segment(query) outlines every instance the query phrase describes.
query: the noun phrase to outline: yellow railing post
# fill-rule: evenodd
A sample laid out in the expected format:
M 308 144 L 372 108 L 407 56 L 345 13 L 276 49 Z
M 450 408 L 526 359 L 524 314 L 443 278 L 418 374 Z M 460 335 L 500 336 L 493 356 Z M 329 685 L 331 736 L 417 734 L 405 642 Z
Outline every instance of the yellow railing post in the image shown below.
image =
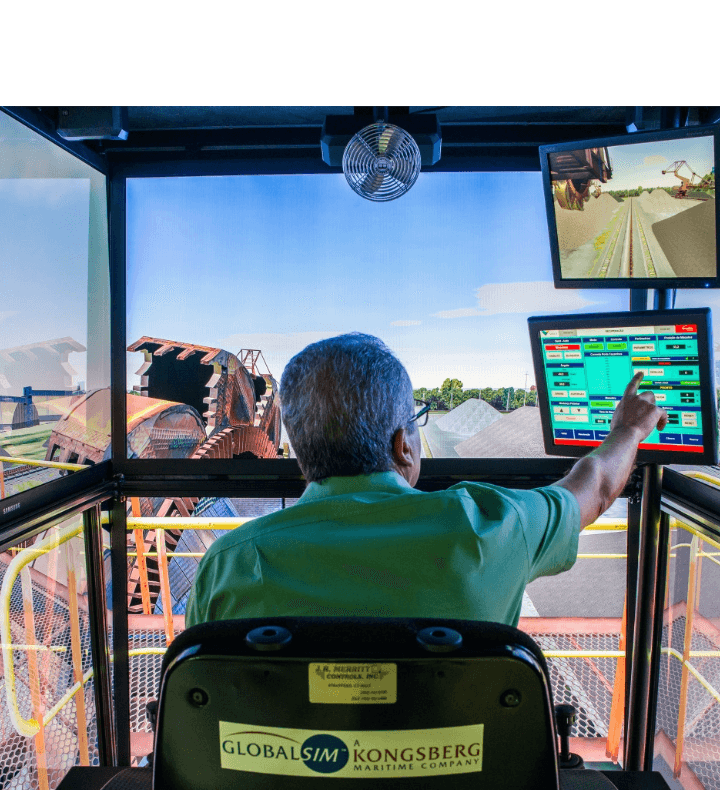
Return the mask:
M 79 686 L 75 694 L 76 719 L 77 721 L 79 758 L 81 766 L 89 766 L 89 754 L 82 665 L 82 654 L 77 593 L 77 582 L 72 541 L 66 541 L 65 546 L 69 612 L 70 616 L 71 646 L 74 681 Z
M 674 767 L 674 777 L 678 778 L 681 772 L 687 710 L 687 697 L 689 677 L 688 663 L 690 658 L 690 651 L 692 640 L 693 618 L 695 606 L 697 558 L 698 550 L 698 535 L 693 535 L 691 543 L 689 562 L 689 573 L 686 609 L 686 618 L 683 653 L 677 733 Z
M 25 627 L 25 642 L 31 648 L 27 651 L 28 671 L 28 680 L 31 698 L 33 720 L 38 728 L 35 738 L 35 753 L 38 776 L 39 790 L 49 790 L 47 763 L 44 732 L 44 719 L 38 669 L 36 646 L 32 583 L 29 569 L 26 565 L 21 571 L 21 579 Z
M 696 611 L 698 609 L 700 598 L 702 568 L 703 558 L 702 543 L 699 539 L 698 545 L 697 562 L 696 583 L 695 600 L 694 602 Z
M 143 613 L 147 615 L 151 614 L 151 603 L 148 578 L 146 558 L 144 548 L 144 536 L 142 528 L 134 528 L 133 533 L 137 551 L 138 568 L 140 579 L 140 583 Z M 131 497 L 131 510 L 133 518 L 141 518 L 141 513 L 140 502 L 138 497 Z
M 621 731 L 624 719 L 625 691 L 625 656 L 618 658 L 614 682 L 606 748 L 606 754 L 614 763 L 618 762 Z M 618 650 L 625 652 L 626 647 L 627 597 L 626 594 L 623 610 Z
M 46 646 L 50 645 L 54 635 L 57 618 L 55 610 L 55 600 L 58 571 L 58 550 L 52 550 L 47 553 L 47 571 L 46 575 L 48 579 L 46 598 L 46 612 L 49 608 L 49 615 L 46 620 L 46 633 L 43 642 Z M 52 661 L 52 651 L 44 651 L 40 661 L 40 677 L 41 687 L 50 688 L 56 678 L 52 677 L 52 669 L 58 669 L 58 665 Z M 57 526 L 48 530 L 48 534 L 56 534 L 58 530 Z M 41 540 L 43 536 L 38 536 L 37 541 Z
M 156 537 L 161 596 L 166 636 L 166 643 L 169 647 L 174 637 L 172 613 L 172 598 L 170 592 L 168 565 L 164 529 L 161 528 L 156 530 Z

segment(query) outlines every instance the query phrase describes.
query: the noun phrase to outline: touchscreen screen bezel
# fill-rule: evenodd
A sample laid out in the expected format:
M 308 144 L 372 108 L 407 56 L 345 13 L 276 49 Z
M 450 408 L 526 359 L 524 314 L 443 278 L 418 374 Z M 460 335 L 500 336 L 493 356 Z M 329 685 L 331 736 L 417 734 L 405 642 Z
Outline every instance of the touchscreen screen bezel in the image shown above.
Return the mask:
M 644 327 L 650 325 L 692 323 L 698 326 L 698 355 L 699 359 L 703 448 L 702 452 L 679 451 L 670 446 L 668 450 L 638 449 L 637 463 L 681 464 L 686 465 L 715 465 L 718 461 L 718 438 L 711 314 L 710 307 L 672 310 L 604 313 L 596 313 L 573 316 L 538 316 L 529 318 L 528 323 L 539 404 L 545 451 L 548 455 L 582 457 L 595 448 L 589 446 L 567 445 L 556 445 L 554 440 L 540 334 L 541 330 L 597 329 L 616 326 Z

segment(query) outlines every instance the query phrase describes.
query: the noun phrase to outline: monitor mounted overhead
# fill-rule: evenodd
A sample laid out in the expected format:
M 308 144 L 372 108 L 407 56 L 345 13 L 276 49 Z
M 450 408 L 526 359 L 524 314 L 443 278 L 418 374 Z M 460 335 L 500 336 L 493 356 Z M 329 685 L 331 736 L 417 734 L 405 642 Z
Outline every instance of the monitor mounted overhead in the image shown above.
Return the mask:
M 695 127 L 539 147 L 545 195 L 555 286 L 563 288 L 682 288 L 720 287 L 718 264 L 718 230 L 715 174 L 720 154 L 717 129 Z
M 712 346 L 711 313 L 709 308 L 535 317 L 528 320 L 546 454 L 576 457 L 583 456 L 603 441 L 609 432 L 614 411 L 631 379 L 640 370 L 644 375 L 638 390 L 654 392 L 656 404 L 668 411 L 668 423 L 661 432 L 657 428 L 639 445 L 637 463 L 688 464 L 716 464 L 718 457 L 718 439 Z

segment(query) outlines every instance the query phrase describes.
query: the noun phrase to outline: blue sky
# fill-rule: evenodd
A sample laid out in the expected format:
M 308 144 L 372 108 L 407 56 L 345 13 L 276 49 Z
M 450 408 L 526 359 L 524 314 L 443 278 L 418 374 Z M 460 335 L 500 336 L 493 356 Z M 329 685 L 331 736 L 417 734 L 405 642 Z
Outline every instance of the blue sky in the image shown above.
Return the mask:
M 672 187 L 681 185 L 680 179 L 672 173 L 662 174 L 673 162 L 683 160 L 688 163 L 678 171 L 688 179 L 691 175 L 691 169 L 701 177 L 709 173 L 714 163 L 714 140 L 712 136 L 613 146 L 608 148 L 614 175 L 604 186 L 604 190 L 623 189 L 634 189 L 639 186 L 656 187 Z
M 0 305 L 0 349 L 9 348 L 69 336 L 87 347 L 88 244 L 90 180 L 82 178 L 24 179 L 0 179 L 0 280 L 2 287 Z M 76 382 L 85 380 L 86 354 L 72 353 L 69 362 L 77 372 Z
M 422 174 L 411 191 L 398 200 L 379 205 L 362 199 L 337 175 L 130 180 L 128 192 L 128 343 L 145 334 L 239 351 L 243 347 L 260 348 L 277 378 L 290 357 L 312 341 L 356 329 L 381 336 L 405 363 L 416 387 L 436 387 L 447 377 L 459 377 L 467 387 L 524 386 L 526 370 L 533 379 L 526 320 L 530 314 L 627 309 L 627 290 L 554 291 L 540 173 Z M 69 335 L 87 346 L 88 180 L 74 179 L 0 179 L 0 270 L 4 297 L 0 305 L 0 349 Z M 720 318 L 719 291 L 678 291 L 677 307 L 709 305 Z M 70 364 L 78 371 L 77 380 L 85 380 L 85 354 L 70 354 Z M 134 383 L 142 355 L 130 355 L 129 382 Z
M 257 176 L 129 180 L 128 185 L 128 343 L 146 335 L 238 351 L 242 347 L 260 348 L 277 379 L 290 357 L 309 342 L 355 329 L 382 337 L 405 364 L 416 387 L 435 387 L 448 377 L 460 378 L 467 387 L 523 386 L 527 369 L 533 382 L 526 318 L 533 313 L 627 309 L 627 291 L 554 291 L 540 173 L 421 174 L 414 187 L 400 199 L 380 204 L 362 199 L 350 189 L 343 176 Z M 129 381 L 142 362 L 142 355 L 130 355 Z

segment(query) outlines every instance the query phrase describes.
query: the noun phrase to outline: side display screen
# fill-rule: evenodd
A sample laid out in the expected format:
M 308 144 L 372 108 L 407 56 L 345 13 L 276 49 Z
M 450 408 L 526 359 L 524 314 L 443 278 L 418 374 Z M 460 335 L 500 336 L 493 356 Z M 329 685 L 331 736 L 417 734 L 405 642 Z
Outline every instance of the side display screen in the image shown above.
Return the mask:
M 556 454 L 579 455 L 600 444 L 608 434 L 615 409 L 632 377 L 641 370 L 644 375 L 637 392 L 652 391 L 657 404 L 668 411 L 668 425 L 661 431 L 654 429 L 639 446 L 639 451 L 674 455 L 677 463 L 701 463 L 697 458 L 715 455 L 717 441 L 714 419 L 713 387 L 707 334 L 709 324 L 697 310 L 692 320 L 682 320 L 681 311 L 672 311 L 679 314 L 671 320 L 657 318 L 660 313 L 609 314 L 606 322 L 594 320 L 582 327 L 582 318 L 564 319 L 577 325 L 538 328 L 535 333 L 534 350 L 546 445 L 550 442 Z M 532 323 L 551 319 L 530 319 L 532 335 Z
M 687 127 L 612 138 L 540 147 L 551 248 L 556 287 L 601 288 L 633 287 L 672 288 L 718 287 L 718 230 L 715 173 L 719 155 L 716 130 Z

